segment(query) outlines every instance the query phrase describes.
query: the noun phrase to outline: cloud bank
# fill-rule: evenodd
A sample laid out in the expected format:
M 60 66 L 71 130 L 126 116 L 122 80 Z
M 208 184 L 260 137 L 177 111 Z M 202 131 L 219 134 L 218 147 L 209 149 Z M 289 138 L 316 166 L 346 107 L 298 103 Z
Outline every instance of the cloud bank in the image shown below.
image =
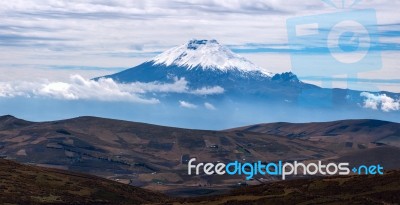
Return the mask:
M 54 81 L 77 72 L 73 67 L 85 67 L 100 68 L 91 72 L 84 69 L 78 69 L 80 75 L 94 77 L 115 73 L 115 68 L 129 68 L 141 63 L 174 46 L 179 45 L 193 38 L 216 39 L 265 69 L 274 72 L 288 72 L 292 67 L 290 57 L 292 51 L 288 45 L 286 22 L 288 18 L 339 12 L 342 11 L 318 0 L 313 1 L 239 0 L 177 0 L 173 1 L 163 0 L 40 0 L 17 0 L 7 1 L 0 1 L 0 72 L 4 72 L 8 75 L 0 75 L 0 81 L 30 79 L 40 74 L 41 77 Z M 379 35 L 379 49 L 386 52 L 382 53 L 383 67 L 381 71 L 367 72 L 360 75 L 368 79 L 390 79 L 398 74 L 400 43 L 400 34 L 399 1 L 381 0 L 383 1 L 360 1 L 353 9 L 373 9 L 377 10 L 378 32 L 370 35 Z M 324 38 L 317 38 L 303 46 L 299 45 L 298 51 L 319 57 L 315 52 L 327 46 Z M 400 92 L 398 84 L 381 85 L 380 90 Z M 319 81 L 311 81 L 318 85 Z M 315 19 L 319 22 L 324 19 Z M 335 0 L 336 4 L 342 2 Z
M 396 100 L 390 97 L 385 94 L 374 94 L 366 92 L 363 92 L 359 95 L 366 98 L 363 103 L 363 107 L 375 110 L 381 110 L 385 112 L 396 111 L 400 110 L 400 100 L 398 99 Z
M 0 83 L 0 97 L 5 97 L 9 98 L 16 97 L 25 97 L 29 98 L 34 97 L 45 97 L 54 99 L 69 100 L 88 100 L 111 101 L 123 101 L 140 103 L 155 104 L 160 102 L 159 99 L 146 97 L 146 94 L 169 93 L 184 93 L 194 95 L 209 95 L 222 94 L 225 90 L 219 86 L 213 87 L 206 87 L 194 90 L 190 89 L 188 86 L 188 82 L 183 78 L 179 79 L 175 78 L 173 83 L 162 83 L 156 82 L 144 83 L 138 82 L 126 84 L 119 83 L 109 78 L 102 78 L 97 81 L 83 78 L 81 75 L 72 75 L 69 82 L 1 82 Z
M 117 66 L 127 67 L 132 65 L 132 58 L 146 58 L 151 57 L 167 48 L 178 45 L 192 38 L 217 38 L 224 44 L 229 45 L 239 50 L 253 50 L 258 53 L 262 49 L 272 50 L 277 49 L 287 49 L 286 19 L 291 17 L 336 12 L 340 11 L 319 0 L 307 1 L 249 0 L 245 1 L 231 0 L 194 0 L 186 1 L 178 0 L 174 1 L 160 0 L 89 0 L 85 1 L 75 0 L 14 0 L 12 1 L 0 1 L 0 53 L 7 56 L 1 64 L 45 64 L 79 65 L 83 63 L 88 66 Z M 398 41 L 398 27 L 400 23 L 398 16 L 398 1 L 381 0 L 383 1 L 363 1 L 356 5 L 355 9 L 374 8 L 379 12 L 379 27 L 382 32 L 378 34 L 397 51 Z M 327 42 L 321 42 L 324 46 Z

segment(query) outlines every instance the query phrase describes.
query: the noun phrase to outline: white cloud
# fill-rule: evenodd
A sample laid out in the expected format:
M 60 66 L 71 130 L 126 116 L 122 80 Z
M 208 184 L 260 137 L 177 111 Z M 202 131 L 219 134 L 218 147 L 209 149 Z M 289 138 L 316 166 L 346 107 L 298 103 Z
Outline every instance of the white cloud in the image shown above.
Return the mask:
M 390 97 L 385 94 L 378 94 L 376 95 L 371 93 L 365 92 L 363 92 L 359 95 L 366 98 L 364 101 L 363 107 L 366 108 L 374 109 L 375 110 L 379 110 L 379 109 L 385 112 L 396 111 L 400 110 L 400 99 L 396 100 Z
M 206 102 L 204 104 L 205 108 L 209 109 L 210 110 L 216 110 L 215 106 L 213 104 Z
M 194 109 L 197 108 L 197 105 L 195 105 L 185 101 L 179 101 L 180 106 L 184 108 Z
M 89 100 L 112 101 L 124 101 L 142 103 L 148 103 L 152 104 L 159 103 L 158 99 L 145 97 L 145 94 L 152 93 L 185 93 L 195 95 L 206 95 L 221 94 L 221 88 L 201 88 L 202 93 L 197 90 L 191 90 L 188 86 L 188 82 L 183 78 L 177 79 L 172 83 L 163 83 L 157 82 L 143 83 L 139 82 L 124 84 L 116 82 L 109 78 L 102 78 L 97 81 L 83 78 L 81 75 L 72 75 L 69 82 L 0 82 L 0 97 L 15 97 L 19 96 L 26 97 L 45 97 L 57 99 L 72 100 Z
M 179 78 L 179 79 L 175 77 L 174 79 L 174 83 L 170 84 L 161 83 L 157 82 L 145 83 L 138 82 L 127 84 L 120 84 L 122 88 L 136 93 L 146 93 L 150 92 L 161 93 L 184 93 L 196 95 L 216 95 L 224 93 L 224 89 L 223 88 L 219 86 L 209 87 L 204 87 L 197 89 L 193 90 L 188 87 L 189 82 L 184 78 Z
M 113 101 L 125 101 L 143 103 L 147 103 L 154 104 L 159 102 L 159 100 L 152 98 L 148 99 L 140 96 L 141 92 L 139 90 L 141 91 L 140 87 L 133 84 L 129 85 L 123 84 L 119 84 L 111 79 L 101 79 L 97 81 L 85 79 L 78 75 L 71 76 L 71 83 L 58 82 L 54 82 L 42 85 L 39 89 L 33 92 L 39 96 L 51 97 L 51 98 L 71 100 L 79 100 L 83 99 L 88 100 Z M 159 85 L 160 87 L 167 86 L 171 86 L 168 84 Z M 152 83 L 148 85 L 153 86 Z
M 224 89 L 222 87 L 218 86 L 213 86 L 215 87 L 205 87 L 198 89 L 194 90 L 191 92 L 192 94 L 201 95 L 205 95 L 220 94 L 224 93 Z

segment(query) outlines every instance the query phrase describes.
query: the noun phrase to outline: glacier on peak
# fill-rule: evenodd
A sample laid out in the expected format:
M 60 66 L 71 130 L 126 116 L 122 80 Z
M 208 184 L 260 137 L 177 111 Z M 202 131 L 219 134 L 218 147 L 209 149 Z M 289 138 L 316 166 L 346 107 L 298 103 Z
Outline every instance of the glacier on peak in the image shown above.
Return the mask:
M 168 66 L 175 65 L 181 67 L 186 67 L 188 70 L 197 68 L 208 69 L 214 69 L 223 71 L 236 70 L 243 72 L 259 72 L 267 76 L 272 77 L 272 73 L 261 68 L 245 58 L 232 52 L 229 48 L 220 44 L 215 40 L 198 40 L 194 39 L 182 45 L 174 47 L 160 54 L 150 61 L 157 65 L 164 65 Z

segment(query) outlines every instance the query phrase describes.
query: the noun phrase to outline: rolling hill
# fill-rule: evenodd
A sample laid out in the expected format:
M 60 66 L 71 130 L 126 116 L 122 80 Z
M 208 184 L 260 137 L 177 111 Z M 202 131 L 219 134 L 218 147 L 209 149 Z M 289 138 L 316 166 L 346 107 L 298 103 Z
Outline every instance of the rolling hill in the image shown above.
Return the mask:
M 0 173 L 1 177 L 0 186 L 0 204 L 7 204 L 123 204 L 136 204 L 161 205 L 170 204 L 177 205 L 184 204 L 189 205 L 202 204 L 225 205 L 270 204 L 397 204 L 400 200 L 400 171 L 391 171 L 379 176 L 336 176 L 330 177 L 273 182 L 259 185 L 237 188 L 226 194 L 214 196 L 208 196 L 189 198 L 177 197 L 169 197 L 162 194 L 93 176 L 55 169 L 23 165 L 8 160 L 0 159 Z
M 230 129 L 230 131 L 244 131 L 268 134 L 287 137 L 328 141 L 344 141 L 342 142 L 348 141 L 362 143 L 366 144 L 371 143 L 380 143 L 400 147 L 400 123 L 377 120 L 369 120 L 366 119 L 362 120 L 345 120 L 329 122 L 301 123 L 287 123 L 283 122 L 262 124 L 252 125 L 238 128 Z
M 0 174 L 1 178 L 0 185 L 0 203 L 3 204 L 138 204 L 162 202 L 169 198 L 162 194 L 123 184 L 98 177 L 61 170 L 39 167 L 24 165 L 19 164 L 8 160 L 0 159 Z
M 360 176 L 332 177 L 294 180 L 281 182 L 276 182 L 237 189 L 228 194 L 216 196 L 185 199 L 179 199 L 177 204 L 184 204 L 188 205 L 201 204 L 226 205 L 281 204 L 373 204 L 397 204 L 400 200 L 400 171 L 392 171 L 380 176 Z
M 94 175 L 147 189 L 161 191 L 170 195 L 179 196 L 205 195 L 223 193 L 244 182 L 244 176 L 207 176 L 203 175 L 195 176 L 187 176 L 187 160 L 194 157 L 201 162 L 229 162 L 233 161 L 254 162 L 260 160 L 266 162 L 281 161 L 330 161 L 351 160 L 353 164 L 368 163 L 379 163 L 389 170 L 399 168 L 400 159 L 392 156 L 400 156 L 400 148 L 391 142 L 396 138 L 399 128 L 398 124 L 371 120 L 305 124 L 301 125 L 293 124 L 284 124 L 289 127 L 294 126 L 303 127 L 307 132 L 299 137 L 299 131 L 294 128 L 278 129 L 285 130 L 284 134 L 271 128 L 259 131 L 247 128 L 240 128 L 221 131 L 184 129 L 117 120 L 92 117 L 84 117 L 48 122 L 29 122 L 10 116 L 2 116 L 0 120 L 0 156 L 15 161 L 40 166 L 56 168 Z M 259 176 L 257 180 L 247 183 L 254 184 L 279 180 L 271 176 Z M 346 129 L 340 128 L 348 125 Z

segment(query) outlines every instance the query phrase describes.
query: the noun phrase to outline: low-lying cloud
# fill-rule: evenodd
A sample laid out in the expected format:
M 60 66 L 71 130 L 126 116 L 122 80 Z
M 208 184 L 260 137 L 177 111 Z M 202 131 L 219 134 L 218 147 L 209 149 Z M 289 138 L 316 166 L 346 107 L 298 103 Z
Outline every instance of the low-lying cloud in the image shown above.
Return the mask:
M 400 110 L 400 99 L 394 99 L 390 97 L 385 94 L 374 94 L 366 92 L 363 92 L 359 95 L 366 98 L 363 103 L 363 107 L 366 108 L 377 110 L 381 110 L 385 112 L 396 111 Z
M 211 110 L 216 110 L 215 106 L 213 104 L 206 102 L 205 101 L 204 105 L 206 109 Z
M 183 78 L 177 79 L 176 77 L 172 83 L 163 83 L 157 82 L 143 83 L 139 82 L 129 83 L 119 83 L 109 78 L 102 78 L 98 80 L 94 80 L 86 79 L 79 75 L 72 75 L 69 82 L 0 82 L 0 97 L 6 97 L 10 98 L 15 97 L 25 97 L 29 98 L 36 97 L 44 97 L 65 100 L 88 100 L 111 101 L 124 101 L 140 103 L 155 104 L 160 102 L 159 100 L 153 97 L 149 98 L 144 95 L 151 93 L 184 93 L 194 95 L 210 95 L 221 94 L 224 92 L 224 88 L 218 86 L 212 87 L 206 87 L 198 89 L 190 89 L 188 85 L 190 83 Z
M 193 94 L 200 95 L 209 95 L 220 94 L 224 93 L 224 89 L 222 87 L 218 86 L 213 86 L 215 87 L 205 87 L 198 89 L 192 91 Z
M 197 108 L 197 105 L 184 101 L 179 101 L 180 106 L 184 108 L 194 109 Z

